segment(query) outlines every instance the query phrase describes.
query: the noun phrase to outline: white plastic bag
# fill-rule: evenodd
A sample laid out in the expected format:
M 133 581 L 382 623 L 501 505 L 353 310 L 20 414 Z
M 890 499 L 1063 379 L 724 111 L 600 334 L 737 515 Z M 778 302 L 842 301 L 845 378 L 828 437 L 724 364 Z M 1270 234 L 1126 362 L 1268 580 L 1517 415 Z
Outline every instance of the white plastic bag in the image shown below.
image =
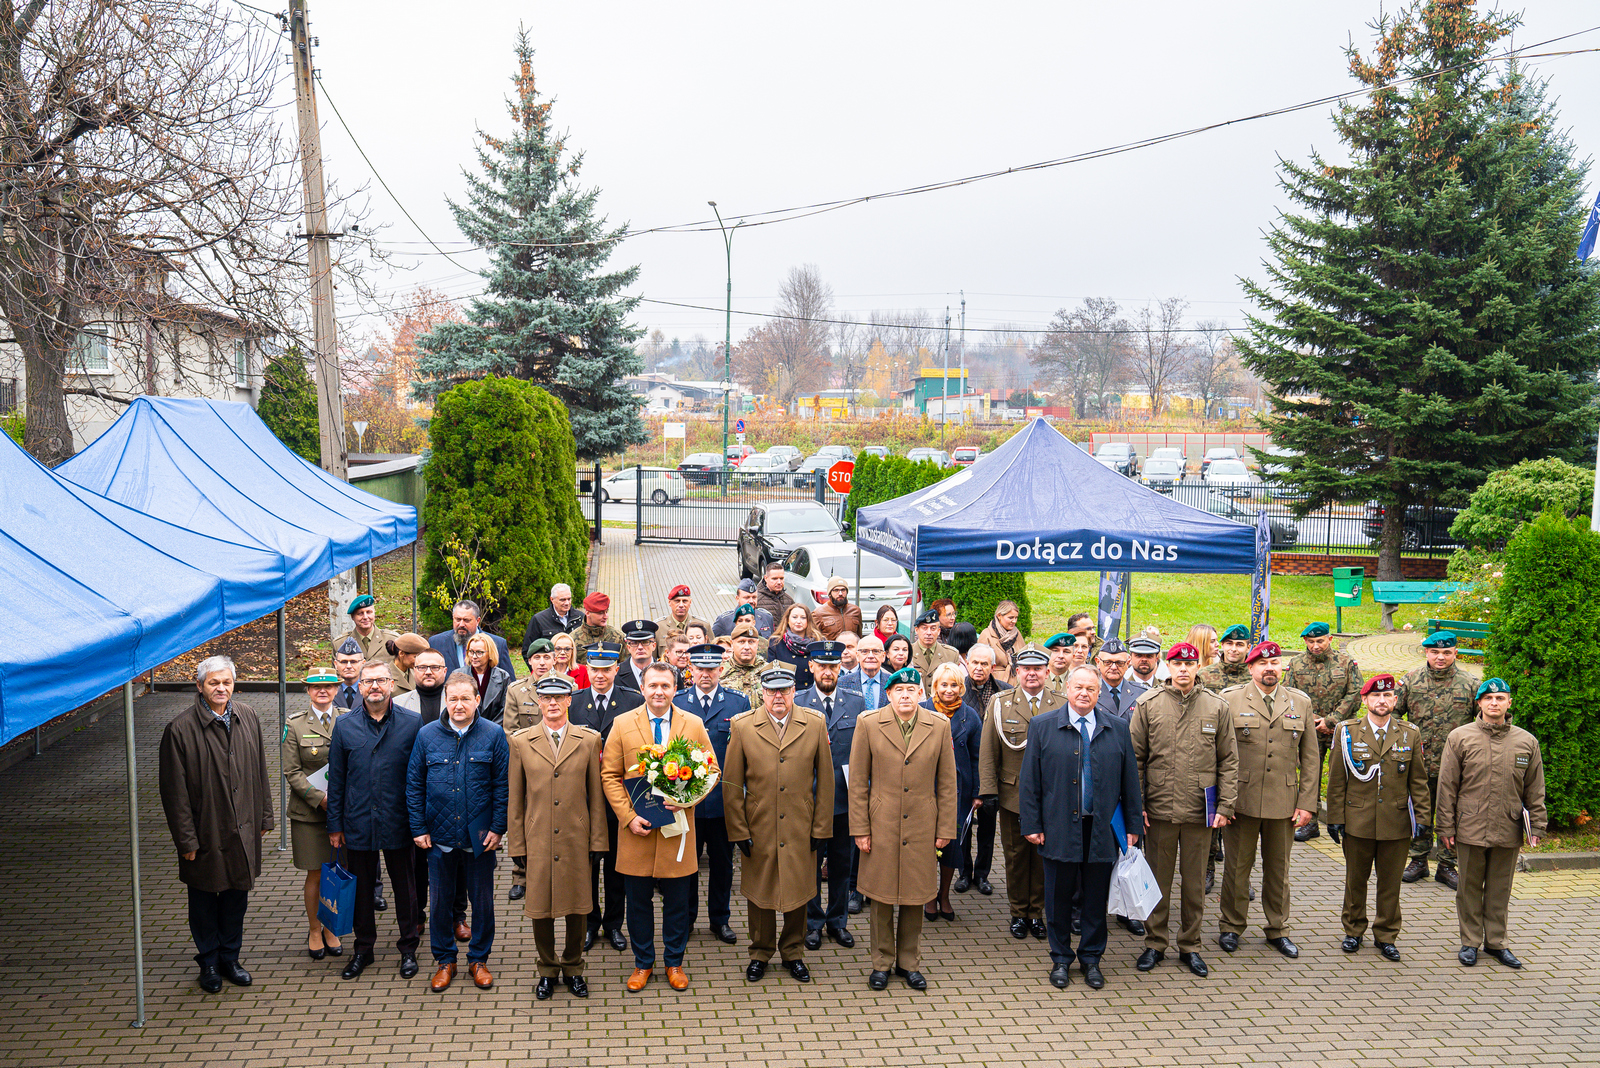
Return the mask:
M 1107 913 L 1144 921 L 1162 900 L 1162 893 L 1141 850 L 1131 848 L 1120 856 L 1114 868 L 1107 907 Z

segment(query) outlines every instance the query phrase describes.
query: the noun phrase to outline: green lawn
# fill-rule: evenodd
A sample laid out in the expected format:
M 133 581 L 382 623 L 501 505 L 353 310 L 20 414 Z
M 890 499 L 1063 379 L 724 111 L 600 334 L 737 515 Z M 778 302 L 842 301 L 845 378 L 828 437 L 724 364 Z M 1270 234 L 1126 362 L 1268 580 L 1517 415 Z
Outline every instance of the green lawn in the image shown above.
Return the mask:
M 1132 578 L 1130 606 L 1135 631 L 1152 623 L 1160 627 L 1165 645 L 1180 640 L 1192 624 L 1206 622 L 1220 631 L 1235 623 L 1250 624 L 1251 577 L 1247 575 L 1176 575 L 1135 573 Z M 1298 635 L 1307 623 L 1319 620 L 1334 625 L 1332 577 L 1296 576 L 1273 576 L 1270 634 L 1278 641 L 1299 650 Z M 1079 611 L 1096 611 L 1099 572 L 1029 574 L 1026 581 L 1032 606 L 1033 635 L 1043 637 L 1064 629 L 1067 617 Z M 1380 630 L 1381 610 L 1366 591 L 1363 606 L 1344 609 L 1343 624 L 1346 633 L 1374 633 Z M 1424 628 L 1432 606 L 1400 606 L 1395 615 L 1395 626 L 1400 627 L 1409 622 Z

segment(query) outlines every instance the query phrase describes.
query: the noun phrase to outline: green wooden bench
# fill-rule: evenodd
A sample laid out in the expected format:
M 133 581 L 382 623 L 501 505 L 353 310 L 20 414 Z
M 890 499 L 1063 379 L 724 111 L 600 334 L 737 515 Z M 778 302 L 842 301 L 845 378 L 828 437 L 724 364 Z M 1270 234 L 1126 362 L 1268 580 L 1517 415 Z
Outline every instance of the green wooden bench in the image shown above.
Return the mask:
M 1443 619 L 1428 619 L 1428 631 L 1430 635 L 1439 631 L 1447 631 L 1455 634 L 1458 640 L 1458 655 L 1480 657 L 1485 655 L 1488 639 L 1493 629 L 1492 624 L 1466 621 Z
M 1399 604 L 1436 604 L 1441 603 L 1460 590 L 1465 584 L 1445 581 L 1372 581 L 1370 585 L 1373 601 L 1382 605 L 1382 624 L 1386 632 L 1393 632 L 1393 613 Z

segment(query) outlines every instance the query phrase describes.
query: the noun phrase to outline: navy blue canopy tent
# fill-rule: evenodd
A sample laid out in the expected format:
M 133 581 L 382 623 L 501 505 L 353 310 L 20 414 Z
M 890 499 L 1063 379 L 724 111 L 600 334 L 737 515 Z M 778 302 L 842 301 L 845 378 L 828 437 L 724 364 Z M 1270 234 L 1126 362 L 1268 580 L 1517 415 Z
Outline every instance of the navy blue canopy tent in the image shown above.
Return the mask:
M 946 480 L 893 500 L 861 509 L 857 519 L 857 541 L 865 548 L 915 571 L 1015 572 L 1034 571 L 1101 571 L 1246 574 L 1256 567 L 1256 535 L 1252 528 L 1171 499 L 1101 465 L 1041 418 L 1036 418 L 999 448 Z

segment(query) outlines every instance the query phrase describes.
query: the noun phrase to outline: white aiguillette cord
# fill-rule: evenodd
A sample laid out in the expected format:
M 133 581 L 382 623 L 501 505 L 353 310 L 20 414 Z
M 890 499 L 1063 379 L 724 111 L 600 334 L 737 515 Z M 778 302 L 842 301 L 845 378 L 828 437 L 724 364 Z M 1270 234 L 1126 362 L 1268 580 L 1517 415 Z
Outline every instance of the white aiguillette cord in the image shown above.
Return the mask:
M 1374 759 L 1365 771 L 1357 770 L 1355 760 L 1353 756 L 1348 723 L 1342 723 L 1340 727 L 1341 737 L 1340 747 L 1348 773 L 1358 781 L 1365 783 L 1370 781 L 1376 776 L 1381 775 L 1381 760 Z

